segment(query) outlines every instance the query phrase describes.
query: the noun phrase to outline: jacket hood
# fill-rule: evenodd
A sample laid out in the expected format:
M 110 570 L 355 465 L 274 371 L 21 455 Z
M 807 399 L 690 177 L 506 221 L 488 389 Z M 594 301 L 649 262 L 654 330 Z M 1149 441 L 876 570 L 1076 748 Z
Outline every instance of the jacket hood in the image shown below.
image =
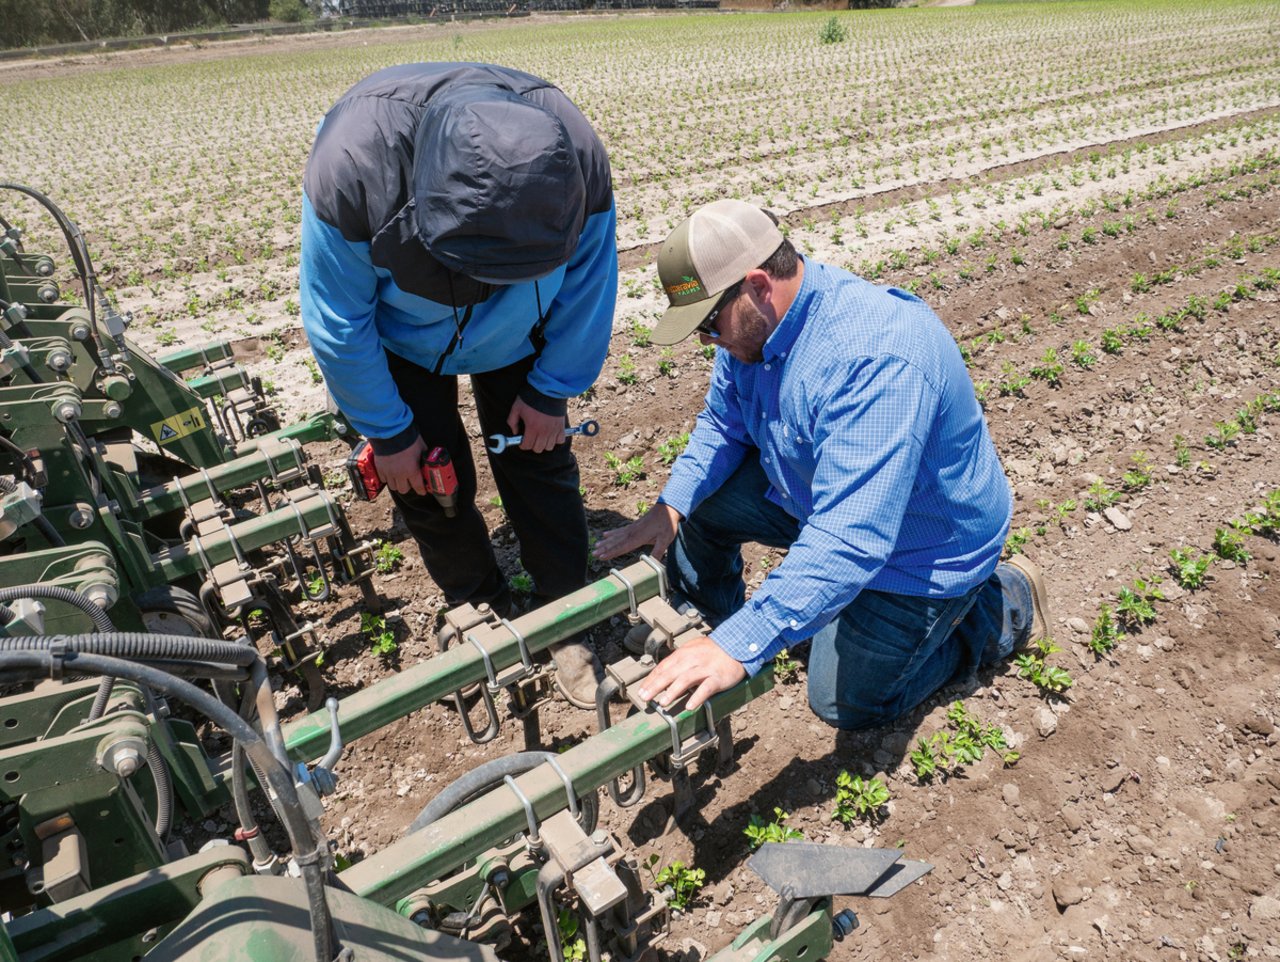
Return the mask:
M 438 95 L 429 102 L 414 135 L 413 193 L 417 236 L 435 259 L 449 269 L 473 278 L 505 283 L 523 282 L 544 276 L 568 261 L 577 246 L 586 214 L 586 188 L 580 164 L 563 123 L 555 115 L 515 93 L 495 86 L 463 85 Z

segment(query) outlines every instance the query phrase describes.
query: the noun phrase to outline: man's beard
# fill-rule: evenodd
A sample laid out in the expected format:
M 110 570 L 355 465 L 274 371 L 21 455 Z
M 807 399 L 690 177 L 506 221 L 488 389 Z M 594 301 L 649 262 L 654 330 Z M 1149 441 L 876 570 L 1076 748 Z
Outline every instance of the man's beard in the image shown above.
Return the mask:
M 763 359 L 763 347 L 771 333 L 767 319 L 748 298 L 739 308 L 737 325 L 739 334 L 735 339 L 735 354 L 739 360 L 753 364 L 760 363 Z

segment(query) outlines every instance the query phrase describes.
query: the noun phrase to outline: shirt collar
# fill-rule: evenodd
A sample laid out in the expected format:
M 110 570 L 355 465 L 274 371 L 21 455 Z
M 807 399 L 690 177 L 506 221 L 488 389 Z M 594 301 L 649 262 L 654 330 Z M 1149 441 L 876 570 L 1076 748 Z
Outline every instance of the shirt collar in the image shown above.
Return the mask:
M 820 265 L 815 262 L 810 262 L 800 254 L 804 269 L 802 283 L 792 303 L 761 350 L 765 361 L 787 356 L 803 328 L 805 318 L 810 314 L 812 303 L 820 294 L 820 287 L 818 279 Z

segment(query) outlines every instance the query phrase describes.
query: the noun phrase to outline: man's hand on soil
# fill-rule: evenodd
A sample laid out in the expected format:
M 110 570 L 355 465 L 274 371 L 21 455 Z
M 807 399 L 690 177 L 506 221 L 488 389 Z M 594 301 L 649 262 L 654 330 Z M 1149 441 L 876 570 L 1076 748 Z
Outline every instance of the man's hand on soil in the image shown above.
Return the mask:
M 512 435 L 523 435 L 519 449 L 541 453 L 551 450 L 558 445 L 565 442 L 565 420 L 563 415 L 550 415 L 541 413 L 517 397 L 508 416 L 507 425 Z
M 422 459 L 427 447 L 420 437 L 416 437 L 414 441 L 408 448 L 391 455 L 377 455 L 374 461 L 374 465 L 380 478 L 394 491 L 405 495 L 411 491 L 425 496 L 427 492 L 422 472 Z
M 609 531 L 600 536 L 593 550 L 594 557 L 599 560 L 608 560 L 645 546 L 652 545 L 651 556 L 660 561 L 675 537 L 682 515 L 667 504 L 657 503 L 640 519 L 627 526 Z
M 702 636 L 689 641 L 658 663 L 653 672 L 642 681 L 638 694 L 645 701 L 656 701 L 666 709 L 687 691 L 694 691 L 686 707 L 691 710 L 699 708 L 712 695 L 730 688 L 744 680 L 748 676 L 742 664 L 724 651 L 710 637 Z

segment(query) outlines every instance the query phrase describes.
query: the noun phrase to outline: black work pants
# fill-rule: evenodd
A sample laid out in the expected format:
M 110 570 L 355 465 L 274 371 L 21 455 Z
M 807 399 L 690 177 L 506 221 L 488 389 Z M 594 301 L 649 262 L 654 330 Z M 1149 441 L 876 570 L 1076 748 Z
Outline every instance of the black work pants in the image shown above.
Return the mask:
M 458 408 L 457 377 L 436 374 L 388 351 L 389 368 L 400 395 L 414 415 L 415 425 L 428 449 L 442 445 L 450 454 L 459 482 L 456 517 L 448 518 L 433 495 L 391 494 L 418 546 L 428 572 L 443 592 L 449 604 L 488 602 L 501 612 L 510 602 L 509 588 L 497 562 L 483 518 L 475 505 L 477 478 L 469 441 Z M 533 579 L 539 598 L 558 598 L 585 585 L 588 535 L 577 464 L 567 441 L 548 452 L 537 453 L 513 447 L 488 456 L 502 504 L 519 541 L 521 563 Z M 536 358 L 532 356 L 502 369 L 469 376 L 484 440 L 491 434 L 508 434 L 507 416 Z

